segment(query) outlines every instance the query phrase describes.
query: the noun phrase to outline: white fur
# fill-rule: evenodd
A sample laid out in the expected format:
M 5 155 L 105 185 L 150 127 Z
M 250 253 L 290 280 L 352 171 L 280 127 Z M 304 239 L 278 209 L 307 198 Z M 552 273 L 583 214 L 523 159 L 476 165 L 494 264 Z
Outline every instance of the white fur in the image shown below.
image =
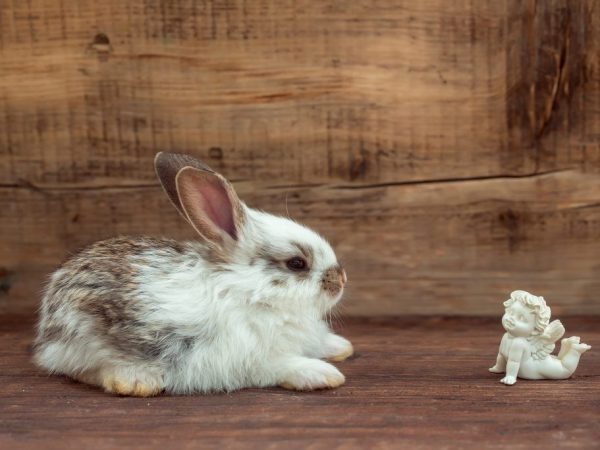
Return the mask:
M 217 391 L 282 384 L 298 389 L 310 389 L 337 386 L 344 383 L 344 377 L 334 366 L 318 359 L 339 355 L 352 349 L 349 341 L 332 333 L 324 318 L 341 297 L 342 293 L 333 298 L 323 290 L 320 281 L 324 271 L 337 264 L 336 256 L 328 243 L 314 232 L 290 220 L 250 209 L 243 205 L 246 219 L 232 258 L 236 262 L 217 267 L 199 257 L 182 259 L 173 267 L 165 267 L 165 256 L 158 248 L 128 261 L 137 268 L 136 298 L 144 307 L 139 318 L 151 327 L 172 327 L 181 335 L 189 337 L 193 345 L 184 354 L 178 354 L 179 348 L 173 348 L 169 357 L 146 362 L 128 358 L 105 343 L 102 337 L 91 332 L 93 321 L 98 319 L 73 310 L 65 298 L 62 306 L 64 321 L 69 328 L 78 330 L 80 338 L 62 342 L 54 342 L 42 347 L 36 357 L 38 363 L 51 371 L 75 376 L 83 372 L 111 370 L 131 383 L 136 381 L 160 383 L 167 392 L 182 393 Z M 285 285 L 274 285 L 268 262 L 256 256 L 258 250 L 268 248 L 280 257 L 291 257 L 298 253 L 295 242 L 311 248 L 314 255 L 310 276 L 305 281 L 289 273 L 285 278 Z M 44 326 L 44 306 L 42 306 L 40 333 Z M 203 246 L 198 243 L 188 243 L 188 247 Z M 61 277 L 60 270 L 53 277 Z

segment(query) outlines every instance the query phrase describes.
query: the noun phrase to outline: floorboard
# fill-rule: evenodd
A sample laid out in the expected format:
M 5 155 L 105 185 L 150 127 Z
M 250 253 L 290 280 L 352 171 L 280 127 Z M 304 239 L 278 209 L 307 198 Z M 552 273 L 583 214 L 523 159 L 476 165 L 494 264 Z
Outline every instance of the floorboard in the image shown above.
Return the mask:
M 594 348 L 583 356 L 578 371 L 572 379 L 561 381 L 520 381 L 510 388 L 499 383 L 499 376 L 486 371 L 493 363 L 502 331 L 498 320 L 476 318 L 408 317 L 389 319 L 351 319 L 337 326 L 338 331 L 353 340 L 357 355 L 337 366 L 346 374 L 348 384 L 336 390 L 302 393 L 290 392 L 278 388 L 245 390 L 228 394 L 183 397 L 163 396 L 147 399 L 116 397 L 62 377 L 47 376 L 32 365 L 30 355 L 33 322 L 30 317 L 5 316 L 0 318 L 0 448 L 5 449 L 158 448 L 349 448 L 492 448 L 509 446 L 513 448 L 600 448 L 600 317 L 576 317 L 563 319 L 568 333 L 580 335 Z

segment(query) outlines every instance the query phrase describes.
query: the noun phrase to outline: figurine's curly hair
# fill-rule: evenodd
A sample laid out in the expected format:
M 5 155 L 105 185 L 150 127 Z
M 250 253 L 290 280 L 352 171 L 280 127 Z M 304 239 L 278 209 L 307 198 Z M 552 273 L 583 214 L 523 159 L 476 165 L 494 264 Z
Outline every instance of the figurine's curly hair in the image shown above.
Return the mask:
M 511 293 L 510 299 L 509 299 L 503 303 L 506 309 L 518 301 L 523 305 L 533 310 L 536 316 L 536 322 L 535 327 L 538 332 L 542 333 L 548 325 L 551 315 L 551 309 L 547 305 L 543 297 L 533 295 L 525 291 L 517 290 Z

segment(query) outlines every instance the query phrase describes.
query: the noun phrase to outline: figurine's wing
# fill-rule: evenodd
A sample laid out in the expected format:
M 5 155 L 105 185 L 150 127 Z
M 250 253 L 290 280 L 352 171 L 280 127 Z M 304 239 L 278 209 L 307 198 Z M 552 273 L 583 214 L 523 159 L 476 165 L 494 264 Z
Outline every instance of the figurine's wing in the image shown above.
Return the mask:
M 548 325 L 542 334 L 533 337 L 530 342 L 532 346 L 531 351 L 531 356 L 536 360 L 542 360 L 551 354 L 555 347 L 555 342 L 559 340 L 565 333 L 565 328 L 559 320 L 555 320 Z

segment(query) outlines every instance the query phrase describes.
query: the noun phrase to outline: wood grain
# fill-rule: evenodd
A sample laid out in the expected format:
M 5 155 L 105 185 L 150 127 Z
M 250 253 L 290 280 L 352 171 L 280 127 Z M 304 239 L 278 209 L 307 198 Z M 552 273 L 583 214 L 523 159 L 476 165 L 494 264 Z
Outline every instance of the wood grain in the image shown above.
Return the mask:
M 288 209 L 292 217 L 317 228 L 335 244 L 351 278 L 345 312 L 358 315 L 415 313 L 496 314 L 499 302 L 511 289 L 524 288 L 546 296 L 558 310 L 573 313 L 600 313 L 600 128 L 600 10 L 593 1 L 493 1 L 431 0 L 416 2 L 243 0 L 209 1 L 83 1 L 34 0 L 0 2 L 0 311 L 24 311 L 36 306 L 44 276 L 67 255 L 86 243 L 115 234 L 141 234 L 192 237 L 158 189 L 151 162 L 159 149 L 193 153 L 230 178 L 250 205 L 282 214 Z
M 600 289 L 598 249 L 592 243 L 600 240 L 600 214 L 594 205 L 596 192 L 600 192 L 600 177 L 567 171 L 507 181 L 503 178 L 475 182 L 437 183 L 356 189 L 352 186 L 340 185 L 289 189 L 286 200 L 279 190 L 249 182 L 237 184 L 239 193 L 253 205 L 284 214 L 287 208 L 293 216 L 304 216 L 308 224 L 318 229 L 332 242 L 348 272 L 350 281 L 342 310 L 349 314 L 391 314 L 399 311 L 427 315 L 441 310 L 448 314 L 499 314 L 501 302 L 512 289 L 524 286 L 546 297 L 557 314 L 576 310 L 596 314 L 599 309 L 596 294 Z M 64 258 L 65 249 L 76 249 L 88 243 L 91 235 L 98 237 L 141 233 L 187 238 L 195 236 L 157 186 L 141 188 L 59 191 L 15 189 L 13 194 L 19 198 L 10 215 L 3 215 L 12 205 L 0 205 L 4 229 L 17 238 L 5 242 L 6 254 L 14 255 L 15 283 L 7 298 L 37 299 L 41 278 L 55 262 Z M 29 273 L 31 278 L 18 283 L 18 278 Z
M 116 397 L 60 377 L 44 375 L 31 365 L 27 349 L 32 335 L 30 317 L 9 316 L 0 326 L 0 447 L 15 449 L 145 448 L 231 448 L 290 449 L 438 448 L 593 449 L 600 440 L 600 355 L 596 350 L 600 345 L 600 323 L 598 318 L 577 318 L 561 317 L 569 333 L 579 334 L 594 348 L 582 357 L 580 365 L 573 379 L 561 381 L 520 381 L 510 388 L 499 383 L 500 376 L 486 371 L 494 362 L 498 343 L 502 333 L 498 320 L 463 318 L 419 318 L 350 320 L 338 330 L 353 341 L 358 355 L 337 366 L 346 374 L 347 384 L 337 390 L 305 393 L 296 393 L 277 389 L 251 389 L 220 395 L 140 399 Z

